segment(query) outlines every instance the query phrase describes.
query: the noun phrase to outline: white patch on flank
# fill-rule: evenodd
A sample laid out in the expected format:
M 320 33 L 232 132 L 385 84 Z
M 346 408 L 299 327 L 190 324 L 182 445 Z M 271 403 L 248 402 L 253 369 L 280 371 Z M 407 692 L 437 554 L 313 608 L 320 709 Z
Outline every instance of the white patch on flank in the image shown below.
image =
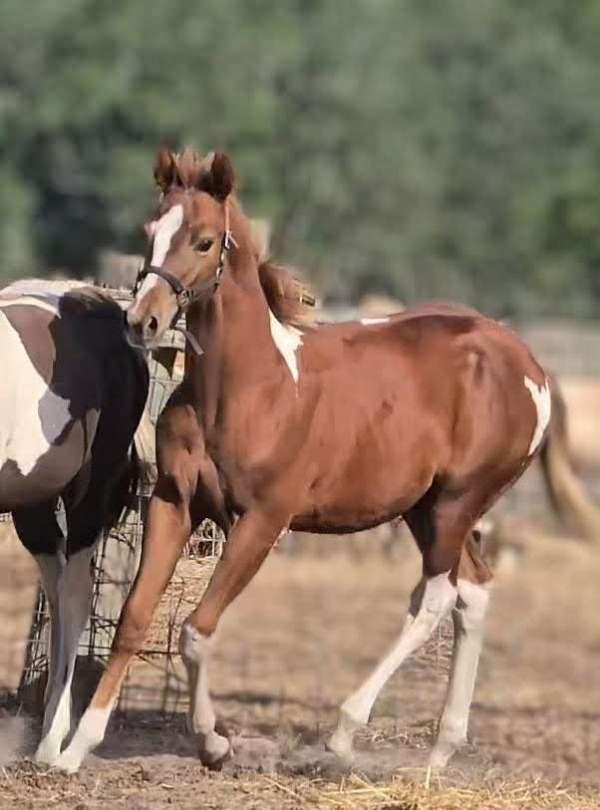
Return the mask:
M 530 455 L 537 449 L 542 439 L 545 430 L 549 423 L 551 411 L 551 398 L 547 379 L 545 379 L 544 384 L 539 386 L 532 380 L 524 375 L 524 384 L 530 393 L 537 411 L 537 421 L 531 441 L 528 453 Z
M 271 333 L 273 340 L 289 369 L 293 379 L 297 384 L 299 377 L 299 371 L 297 353 L 302 343 L 302 333 L 294 327 L 282 324 L 269 309 L 270 327 Z
M 173 206 L 159 219 L 150 224 L 150 232 L 154 234 L 154 239 L 151 265 L 157 267 L 162 267 L 171 245 L 172 238 L 182 225 L 184 216 L 183 207 L 180 203 Z M 144 279 L 137 296 L 138 299 L 161 281 L 160 277 L 155 274 L 150 274 Z
M 376 317 L 372 318 L 364 318 L 360 319 L 360 323 L 365 326 L 386 323 L 389 321 L 389 317 Z
M 2 373 L 0 377 L 0 467 L 8 460 L 14 461 L 22 474 L 27 475 L 34 467 L 38 459 L 49 450 L 52 443 L 61 433 L 70 420 L 69 402 L 49 390 L 46 382 L 32 363 L 18 333 L 2 311 L 0 302 L 0 338 Z M 47 417 L 42 425 L 39 407 Z M 17 303 L 28 303 L 28 299 L 22 299 Z

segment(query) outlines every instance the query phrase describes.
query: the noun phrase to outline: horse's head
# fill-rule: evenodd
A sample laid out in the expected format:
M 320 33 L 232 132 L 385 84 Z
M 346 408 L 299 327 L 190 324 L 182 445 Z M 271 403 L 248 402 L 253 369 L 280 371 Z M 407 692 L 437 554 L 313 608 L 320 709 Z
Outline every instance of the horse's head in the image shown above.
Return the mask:
M 193 300 L 212 295 L 218 286 L 227 251 L 232 243 L 229 221 L 228 199 L 233 190 L 234 174 L 230 158 L 224 153 L 213 153 L 202 160 L 194 150 L 186 149 L 181 155 L 162 148 L 158 154 L 153 174 L 161 191 L 161 199 L 156 217 L 145 225 L 148 242 L 146 260 L 137 280 L 134 300 L 127 312 L 128 338 L 132 344 L 151 348 Z

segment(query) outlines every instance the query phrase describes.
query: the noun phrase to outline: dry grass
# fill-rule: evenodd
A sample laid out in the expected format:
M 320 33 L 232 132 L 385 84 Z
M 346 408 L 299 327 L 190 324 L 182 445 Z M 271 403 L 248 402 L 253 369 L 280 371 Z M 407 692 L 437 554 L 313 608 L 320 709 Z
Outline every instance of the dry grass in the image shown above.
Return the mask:
M 325 752 L 323 743 L 336 721 L 337 707 L 364 677 L 398 633 L 409 594 L 419 574 L 419 557 L 408 543 L 393 560 L 374 555 L 351 559 L 328 544 L 329 553 L 317 558 L 273 554 L 253 584 L 228 613 L 217 643 L 210 673 L 217 711 L 234 739 L 235 758 L 220 775 L 206 772 L 195 758 L 180 715 L 170 720 L 145 713 L 115 723 L 103 747 L 74 778 L 39 770 L 26 761 L 0 774 L 0 807 L 96 809 L 131 805 L 137 810 L 212 808 L 216 810 L 269 810 L 304 807 L 368 810 L 504 810 L 508 808 L 589 810 L 600 807 L 600 780 L 596 769 L 600 745 L 600 615 L 595 609 L 600 578 L 600 555 L 588 547 L 546 536 L 524 527 L 524 555 L 516 569 L 499 579 L 490 616 L 471 722 L 472 747 L 456 757 L 447 773 L 432 776 L 427 788 L 424 764 L 444 692 L 448 639 L 444 631 L 422 655 L 391 680 L 376 704 L 372 724 L 358 735 L 356 770 L 348 774 Z M 179 569 L 154 629 L 160 637 L 166 616 L 174 610 L 182 619 L 199 596 L 211 568 L 186 560 Z
M 28 763 L 0 771 L 0 807 L 51 808 L 77 808 L 81 810 L 99 810 L 107 806 L 127 806 L 142 810 L 152 810 L 174 806 L 184 810 L 201 807 L 205 810 L 284 810 L 288 808 L 313 808 L 322 810 L 472 810 L 598 810 L 598 796 L 532 781 L 498 783 L 489 787 L 445 787 L 434 783 L 429 786 L 399 776 L 386 784 L 374 784 L 355 773 L 337 783 L 289 776 L 213 774 L 200 769 L 184 783 L 172 776 L 157 777 L 143 763 L 133 763 L 116 775 L 107 770 L 98 771 L 92 779 L 87 775 L 69 777 L 36 768 Z
M 520 807 L 526 810 L 598 810 L 598 796 L 577 795 L 559 786 L 554 787 L 544 786 L 536 782 L 507 782 L 488 788 L 444 787 L 438 786 L 431 787 L 402 779 L 396 779 L 389 785 L 374 785 L 358 776 L 354 775 L 338 786 L 321 788 L 317 792 L 315 805 L 325 807 L 358 810 L 515 810 Z

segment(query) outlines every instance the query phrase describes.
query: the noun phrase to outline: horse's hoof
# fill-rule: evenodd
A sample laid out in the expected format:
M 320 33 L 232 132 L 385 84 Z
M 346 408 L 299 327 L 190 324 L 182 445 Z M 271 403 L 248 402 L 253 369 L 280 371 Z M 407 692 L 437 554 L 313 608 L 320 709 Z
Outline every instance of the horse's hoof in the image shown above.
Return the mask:
M 69 753 L 67 748 L 56 760 L 53 764 L 53 768 L 64 773 L 71 774 L 77 773 L 81 765 L 81 761 L 80 758 Z
M 54 766 L 60 758 L 60 749 L 58 749 L 54 746 L 45 745 L 43 741 L 38 747 L 33 757 L 34 762 L 39 765 Z
M 211 770 L 220 771 L 227 760 L 231 758 L 233 754 L 231 745 L 229 739 L 216 733 L 212 733 L 210 740 L 204 739 L 198 747 L 198 755 L 203 765 Z
M 464 739 L 460 741 L 451 743 L 437 742 L 431 750 L 428 762 L 429 768 L 433 770 L 440 770 L 446 767 L 447 764 L 456 751 L 467 743 Z
M 348 766 L 352 765 L 354 758 L 354 753 L 352 739 L 341 733 L 338 729 L 325 744 L 326 750 L 335 755 L 344 765 Z
M 354 759 L 353 740 L 354 732 L 363 724 L 351 718 L 343 709 L 340 713 L 338 725 L 336 729 L 326 744 L 327 750 L 336 755 L 344 764 L 349 766 L 353 763 Z

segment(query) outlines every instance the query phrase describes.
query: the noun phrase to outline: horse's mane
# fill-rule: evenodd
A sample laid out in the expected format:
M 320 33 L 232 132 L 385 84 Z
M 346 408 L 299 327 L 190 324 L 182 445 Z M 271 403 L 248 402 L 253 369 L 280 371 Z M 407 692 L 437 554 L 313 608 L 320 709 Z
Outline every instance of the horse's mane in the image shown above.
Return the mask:
M 258 270 L 260 282 L 269 307 L 277 319 L 284 324 L 297 327 L 308 327 L 314 322 L 314 308 L 316 300 L 309 286 L 300 278 L 293 269 L 272 262 L 268 260 L 260 263 Z
M 316 303 L 316 298 L 310 287 L 302 278 L 300 273 L 292 267 L 274 262 L 269 258 L 269 226 L 265 221 L 249 220 L 252 242 L 258 266 L 259 280 L 269 308 L 280 322 L 294 327 L 306 327 L 314 323 L 314 314 L 312 310 Z

